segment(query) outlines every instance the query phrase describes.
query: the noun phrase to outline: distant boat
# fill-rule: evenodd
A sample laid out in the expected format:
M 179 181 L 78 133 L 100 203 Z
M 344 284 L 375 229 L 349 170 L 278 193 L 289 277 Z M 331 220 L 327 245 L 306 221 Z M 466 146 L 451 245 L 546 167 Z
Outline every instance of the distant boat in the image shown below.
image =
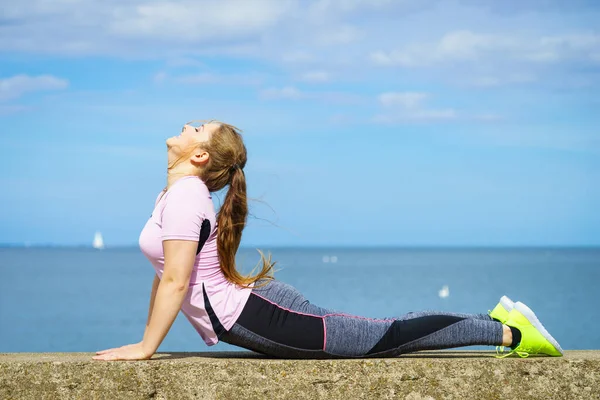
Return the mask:
M 335 263 L 338 261 L 338 257 L 336 256 L 330 256 L 326 255 L 322 257 L 322 262 L 325 263 Z
M 449 295 L 449 287 L 446 285 L 444 285 L 441 290 L 438 291 L 438 294 L 440 298 L 447 298 Z
M 102 235 L 100 232 L 96 232 L 94 237 L 92 246 L 96 249 L 104 249 L 104 243 Z

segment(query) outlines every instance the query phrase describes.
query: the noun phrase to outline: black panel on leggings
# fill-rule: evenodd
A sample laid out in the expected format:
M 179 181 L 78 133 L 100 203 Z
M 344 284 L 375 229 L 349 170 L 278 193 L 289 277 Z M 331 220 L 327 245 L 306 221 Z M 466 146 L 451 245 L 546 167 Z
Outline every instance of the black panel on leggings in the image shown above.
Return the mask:
M 203 247 L 203 246 L 207 240 L 210 235 L 210 233 L 211 227 L 209 219 L 205 219 L 202 223 L 199 238 L 198 249 L 197 247 L 196 255 L 198 255 Z
M 258 296 L 251 294 L 241 314 L 236 323 L 250 331 L 264 338 L 282 345 L 288 346 L 300 349 L 313 350 L 322 350 L 324 342 L 324 330 L 322 318 L 299 314 L 285 310 L 265 300 Z
M 378 342 L 367 354 L 373 354 L 394 349 L 418 339 L 420 339 L 447 327 L 455 323 L 462 321 L 464 318 L 454 316 L 436 315 L 426 316 L 405 320 L 395 320 L 390 327 Z
M 208 297 L 206 293 L 204 284 L 203 282 L 202 286 L 205 308 L 207 312 L 211 322 L 213 329 L 219 338 L 226 330 L 222 325 L 219 320 L 214 311 L 211 305 Z

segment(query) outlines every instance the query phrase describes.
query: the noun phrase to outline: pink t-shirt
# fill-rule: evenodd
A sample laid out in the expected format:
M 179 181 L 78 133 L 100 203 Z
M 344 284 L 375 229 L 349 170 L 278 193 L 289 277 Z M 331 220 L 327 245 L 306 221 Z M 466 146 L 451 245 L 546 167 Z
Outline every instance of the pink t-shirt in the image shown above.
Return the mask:
M 140 234 L 139 243 L 142 252 L 151 262 L 159 278 L 161 278 L 164 270 L 164 256 L 162 241 L 171 239 L 199 241 L 201 227 L 204 220 L 210 221 L 210 234 L 199 254 L 197 254 L 191 275 L 188 291 L 181 308 L 182 311 L 209 347 L 219 342 L 214 325 L 214 315 L 225 329 L 229 330 L 238 318 L 249 297 L 251 289 L 241 287 L 227 280 L 221 270 L 217 250 L 217 232 L 216 215 L 210 192 L 202 180 L 195 176 L 185 176 L 176 181 L 166 192 L 159 194 L 152 214 Z M 214 314 L 212 323 L 209 315 L 205 299 L 205 293 Z

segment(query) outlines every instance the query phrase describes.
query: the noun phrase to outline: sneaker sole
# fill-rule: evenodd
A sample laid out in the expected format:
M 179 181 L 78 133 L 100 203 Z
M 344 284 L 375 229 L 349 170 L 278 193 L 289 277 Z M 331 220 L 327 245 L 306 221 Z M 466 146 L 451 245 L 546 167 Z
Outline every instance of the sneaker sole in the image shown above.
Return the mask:
M 544 327 L 531 309 L 523 303 L 517 302 L 515 305 L 515 309 L 522 313 L 537 330 L 543 335 L 545 339 L 549 341 L 562 356 L 564 353 L 562 349 L 558 343 L 548 332 Z
M 511 300 L 506 296 L 502 296 L 500 300 L 500 303 L 504 309 L 508 312 L 510 312 L 514 306 L 514 302 Z

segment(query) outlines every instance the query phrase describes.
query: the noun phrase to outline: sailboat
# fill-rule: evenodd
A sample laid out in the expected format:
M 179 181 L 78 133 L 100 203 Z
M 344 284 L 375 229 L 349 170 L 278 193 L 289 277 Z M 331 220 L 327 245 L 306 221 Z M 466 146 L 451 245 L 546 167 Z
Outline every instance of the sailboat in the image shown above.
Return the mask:
M 94 237 L 92 246 L 96 249 L 100 249 L 98 250 L 104 249 L 104 243 L 102 235 L 100 232 L 96 232 Z
M 450 295 L 449 288 L 447 285 L 444 285 L 438 292 L 439 297 L 442 298 L 446 298 Z

